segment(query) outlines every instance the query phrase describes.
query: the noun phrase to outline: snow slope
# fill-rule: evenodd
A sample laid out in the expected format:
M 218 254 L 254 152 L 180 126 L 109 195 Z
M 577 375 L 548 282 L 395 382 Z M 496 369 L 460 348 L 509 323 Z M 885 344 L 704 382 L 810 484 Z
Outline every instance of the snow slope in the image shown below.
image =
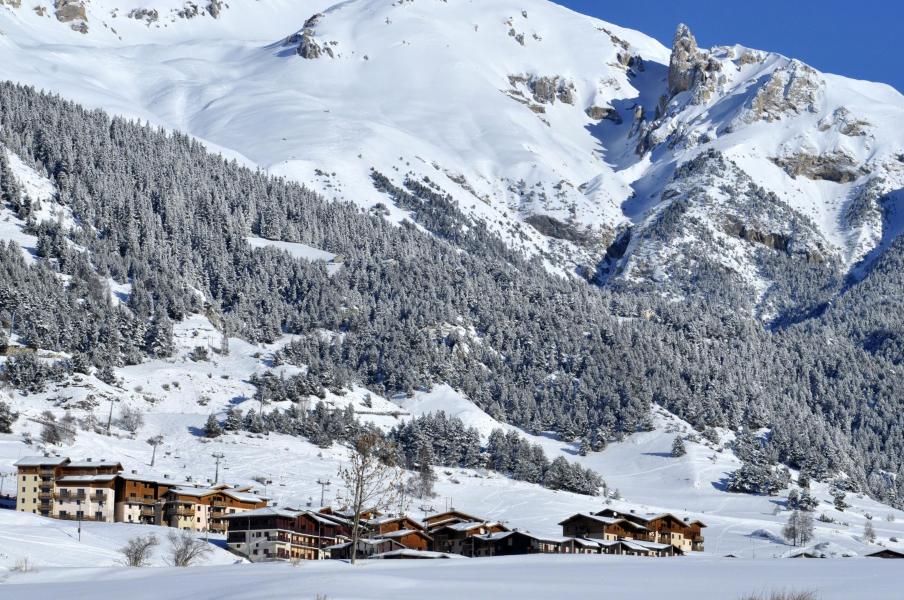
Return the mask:
M 572 12 L 545 0 L 292 1 L 282 0 L 199 2 L 197 15 L 186 14 L 180 0 L 86 0 L 84 18 L 60 23 L 52 6 L 39 15 L 40 0 L 0 5 L 0 76 L 58 92 L 76 101 L 190 133 L 239 160 L 306 183 L 329 197 L 355 201 L 366 207 L 389 202 L 370 185 L 372 167 L 400 183 L 407 176 L 430 179 L 512 245 L 547 257 L 552 268 L 594 267 L 619 228 L 642 224 L 663 201 L 662 193 L 676 167 L 707 148 L 722 151 L 758 183 L 815 223 L 824 244 L 848 269 L 869 254 L 887 232 L 900 230 L 879 200 L 904 187 L 904 97 L 888 86 L 823 74 L 787 57 L 733 45 L 701 50 L 689 63 L 704 65 L 707 76 L 679 94 L 668 90 L 669 50 L 647 36 Z M 851 163 L 850 175 L 836 181 L 783 171 L 775 162 L 822 156 Z M 730 265 L 748 280 L 755 261 Z M 389 218 L 405 219 L 405 212 L 389 205 Z
M 123 556 L 118 552 L 132 537 L 154 535 L 161 541 L 153 550 L 149 563 L 153 566 L 165 566 L 169 545 L 166 538 L 171 529 L 159 527 L 127 524 L 82 523 L 80 540 L 77 522 L 52 520 L 33 515 L 0 509 L 0 586 L 8 575 L 22 560 L 27 559 L 30 569 L 41 570 L 77 569 L 120 566 Z M 201 559 L 200 564 L 217 565 L 240 563 L 246 561 L 213 544 L 210 553 Z

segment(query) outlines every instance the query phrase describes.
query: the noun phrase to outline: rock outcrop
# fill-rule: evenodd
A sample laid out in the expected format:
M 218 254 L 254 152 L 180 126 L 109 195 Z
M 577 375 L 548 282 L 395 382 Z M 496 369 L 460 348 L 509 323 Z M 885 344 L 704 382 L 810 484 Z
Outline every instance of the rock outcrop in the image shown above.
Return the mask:
M 286 45 L 297 45 L 296 53 L 303 58 L 311 60 L 318 59 L 324 54 L 328 55 L 330 58 L 334 58 L 334 51 L 327 45 L 321 45 L 315 38 L 315 28 L 324 16 L 321 12 L 312 16 L 305 21 L 301 31 L 287 38 Z
M 686 25 L 679 24 L 674 38 L 668 73 L 668 80 L 669 96 L 674 97 L 683 92 L 692 92 L 693 102 L 697 104 L 708 101 L 715 89 L 718 79 L 718 75 L 722 68 L 721 63 L 706 52 L 699 49 L 696 40 Z
M 852 157 L 839 151 L 834 152 L 816 155 L 803 152 L 783 157 L 771 158 L 772 162 L 783 169 L 792 177 L 802 176 L 812 180 L 830 181 L 837 183 L 849 183 L 870 172 L 864 167 L 858 166 Z
M 63 23 L 69 23 L 72 29 L 84 34 L 88 32 L 87 17 L 85 4 L 80 0 L 55 0 L 54 6 L 56 19 Z
M 743 120 L 749 123 L 759 121 L 773 122 L 781 119 L 785 116 L 801 114 L 805 112 L 815 112 L 817 102 L 821 96 L 824 84 L 815 70 L 802 62 L 792 59 L 788 64 L 773 71 L 768 81 L 759 90 L 750 103 Z

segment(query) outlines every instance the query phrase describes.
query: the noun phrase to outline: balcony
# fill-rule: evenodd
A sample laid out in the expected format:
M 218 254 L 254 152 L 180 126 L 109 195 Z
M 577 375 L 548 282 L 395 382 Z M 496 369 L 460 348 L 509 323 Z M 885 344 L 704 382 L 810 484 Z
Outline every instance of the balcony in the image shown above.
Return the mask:
M 70 493 L 64 490 L 57 496 L 59 500 L 64 502 L 87 501 L 87 495 L 83 493 Z
M 175 508 L 168 508 L 166 512 L 167 516 L 185 517 L 192 518 L 196 516 L 196 511 L 192 508 L 188 508 L 179 507 Z
M 41 492 L 38 494 L 38 498 L 43 501 L 55 499 L 55 494 L 52 492 L 47 491 L 49 492 Z
M 217 532 L 227 532 L 228 526 L 226 523 L 214 522 L 209 525 L 209 530 Z
M 152 507 L 145 506 L 140 509 L 140 516 L 143 517 L 153 518 L 156 517 L 156 510 Z
M 53 469 L 42 469 L 41 468 L 40 473 L 41 478 L 46 479 L 51 479 L 54 477 L 55 473 Z

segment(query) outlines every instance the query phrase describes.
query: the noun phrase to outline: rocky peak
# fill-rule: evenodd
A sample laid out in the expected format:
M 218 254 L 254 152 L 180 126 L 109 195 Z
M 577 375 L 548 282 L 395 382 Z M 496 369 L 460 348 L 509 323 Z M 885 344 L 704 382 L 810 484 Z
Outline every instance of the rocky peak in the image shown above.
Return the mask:
M 686 25 L 682 23 L 678 25 L 674 38 L 668 73 L 668 80 L 669 94 L 673 96 L 690 89 L 694 82 L 696 72 L 702 57 L 695 38 Z

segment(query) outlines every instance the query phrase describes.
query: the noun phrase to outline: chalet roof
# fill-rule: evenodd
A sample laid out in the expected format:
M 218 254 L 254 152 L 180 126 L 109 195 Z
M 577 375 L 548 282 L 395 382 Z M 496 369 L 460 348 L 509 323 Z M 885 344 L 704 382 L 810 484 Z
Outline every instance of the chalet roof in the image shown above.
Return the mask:
M 487 527 L 502 526 L 502 524 L 498 522 L 471 521 L 469 522 L 454 523 L 443 527 L 442 528 L 460 532 L 466 532 L 479 527 Z
M 485 541 L 494 541 L 506 538 L 510 536 L 515 532 L 507 531 L 503 531 L 501 532 L 497 532 L 478 535 L 473 537 L 477 539 Z
M 121 463 L 117 461 L 97 460 L 87 460 L 69 462 L 66 466 L 68 468 L 111 468 L 113 467 L 122 469 Z
M 621 540 L 618 542 L 635 551 L 648 553 L 652 551 L 652 549 L 640 544 L 639 542 L 631 540 Z
M 882 549 L 863 556 L 868 557 L 885 557 L 904 558 L 904 551 L 899 550 L 890 548 L 884 548 Z
M 603 540 L 593 540 L 586 538 L 576 537 L 571 539 L 575 544 L 580 545 L 584 547 L 595 548 L 601 547 L 600 542 Z
M 71 484 L 108 483 L 113 481 L 119 476 L 115 474 L 103 474 L 99 475 L 81 475 L 63 476 L 57 480 L 57 484 Z
M 374 559 L 391 559 L 395 558 L 412 559 L 452 559 L 467 558 L 459 554 L 429 551 L 406 549 L 400 549 L 378 554 L 370 557 Z
M 557 524 L 561 526 L 576 518 L 584 518 L 595 521 L 605 525 L 626 524 L 630 528 L 641 530 L 647 530 L 647 528 L 639 523 L 633 522 L 621 517 L 608 517 L 584 513 L 578 513 Z
M 380 538 L 397 538 L 404 537 L 408 535 L 416 534 L 423 535 L 429 539 L 433 539 L 427 533 L 421 530 L 405 529 L 400 529 L 400 530 L 378 534 L 373 537 Z
M 358 543 L 367 546 L 377 546 L 384 543 L 388 543 L 399 547 L 404 548 L 400 543 L 392 539 L 380 538 L 366 538 L 358 540 Z M 325 549 L 330 550 L 343 549 L 351 546 L 352 542 L 349 541 L 326 547 Z
M 495 541 L 507 538 L 511 536 L 522 536 L 543 542 L 556 543 L 565 543 L 573 538 L 558 536 L 544 536 L 538 535 L 525 531 L 505 531 L 490 533 L 474 536 L 476 538 L 485 541 Z
M 255 503 L 266 501 L 266 498 L 249 493 L 230 489 L 223 489 L 219 490 L 222 494 L 226 495 L 240 502 Z
M 202 488 L 183 486 L 176 486 L 170 490 L 170 492 L 179 495 L 195 497 L 203 497 L 217 493 L 221 490 L 208 488 Z
M 70 462 L 69 457 L 51 456 L 29 456 L 19 459 L 13 466 L 22 467 L 53 466 L 59 466 Z
M 652 550 L 663 550 L 673 548 L 673 546 L 669 544 L 660 543 L 652 542 L 641 540 L 631 540 L 633 544 L 639 545 L 648 548 Z
M 406 515 L 401 515 L 399 516 L 383 516 L 367 520 L 366 523 L 371 526 L 378 526 L 390 523 L 404 521 L 408 521 L 420 526 L 420 522 L 418 520 Z
M 118 477 L 123 480 L 128 481 L 135 481 L 148 483 L 163 484 L 173 487 L 191 486 L 189 482 L 170 479 L 164 476 L 156 475 L 147 475 L 132 473 L 127 474 L 119 473 Z
M 448 517 L 447 519 L 443 519 L 439 522 L 443 522 L 451 518 L 457 518 L 460 520 L 465 519 L 471 521 L 479 521 L 479 518 L 469 514 L 453 509 L 424 517 L 424 522 L 443 517 Z
M 694 525 L 694 524 L 698 525 L 702 528 L 708 527 L 707 526 L 707 525 L 701 521 L 696 519 L 687 522 L 688 525 Z
M 324 525 L 328 525 L 332 526 L 336 525 L 351 526 L 350 522 L 340 517 L 336 517 L 332 515 L 326 515 L 312 511 L 303 511 L 301 512 L 313 520 Z
M 270 506 L 239 513 L 224 515 L 224 519 L 238 519 L 259 517 L 276 516 L 290 518 L 295 518 L 306 511 L 285 508 L 269 507 Z

